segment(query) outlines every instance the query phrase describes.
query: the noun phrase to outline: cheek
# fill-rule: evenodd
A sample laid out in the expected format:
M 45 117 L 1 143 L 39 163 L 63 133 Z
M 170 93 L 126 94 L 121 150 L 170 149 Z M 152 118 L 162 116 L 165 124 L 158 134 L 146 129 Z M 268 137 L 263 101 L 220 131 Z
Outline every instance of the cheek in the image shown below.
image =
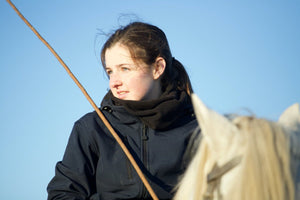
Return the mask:
M 130 88 L 136 90 L 134 91 L 143 92 L 147 92 L 147 91 L 149 88 L 151 84 L 151 80 L 148 79 L 148 77 L 136 77 L 131 79 L 130 79 L 126 82 L 128 82 L 128 86 L 130 86 Z
M 147 94 L 152 91 L 151 90 L 153 85 L 153 81 L 151 77 L 148 75 L 144 74 L 142 75 L 136 76 L 133 78 L 127 80 L 128 85 L 130 88 L 133 93 L 134 91 L 135 96 L 139 99 L 141 99 Z
M 112 89 L 112 82 L 109 78 L 109 88 Z

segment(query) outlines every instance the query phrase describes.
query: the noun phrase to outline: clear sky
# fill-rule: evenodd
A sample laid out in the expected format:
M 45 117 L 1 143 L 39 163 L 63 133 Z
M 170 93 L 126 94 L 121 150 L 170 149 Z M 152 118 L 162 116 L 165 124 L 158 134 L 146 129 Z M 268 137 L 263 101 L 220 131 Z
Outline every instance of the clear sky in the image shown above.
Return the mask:
M 196 94 L 210 107 L 221 113 L 244 113 L 246 108 L 260 117 L 277 120 L 281 112 L 290 105 L 300 100 L 300 0 L 278 0 L 211 1 L 154 0 L 150 1 L 136 0 L 127 1 L 123 0 L 98 1 L 60 0 L 42 1 L 34 0 L 13 0 L 23 14 L 58 53 L 84 86 L 98 106 L 108 87 L 108 83 L 99 61 L 100 50 L 106 37 L 100 34 L 102 31 L 109 32 L 132 20 L 138 19 L 154 24 L 164 30 L 169 40 L 173 55 L 184 64 L 190 76 Z M 56 59 L 44 45 L 21 20 L 5 0 L 0 0 L 0 7 L 0 149 L 0 199 L 7 200 L 29 199 L 34 200 L 47 199 L 46 186 L 54 174 L 54 168 L 57 161 L 61 160 L 73 123 L 83 115 L 93 109 L 77 87 L 69 77 Z

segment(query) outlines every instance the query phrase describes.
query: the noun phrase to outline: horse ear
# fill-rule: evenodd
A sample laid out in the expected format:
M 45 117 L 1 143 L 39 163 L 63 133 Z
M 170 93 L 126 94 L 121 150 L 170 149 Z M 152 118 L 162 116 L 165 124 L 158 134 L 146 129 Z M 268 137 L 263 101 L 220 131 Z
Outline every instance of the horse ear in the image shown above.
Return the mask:
M 220 154 L 229 149 L 231 145 L 233 140 L 235 140 L 238 130 L 236 126 L 225 117 L 206 107 L 202 101 L 198 97 L 196 94 L 191 94 L 192 101 L 198 122 L 201 129 L 201 133 L 207 141 L 209 146 L 211 146 L 212 149 Z
M 300 110 L 299 105 L 297 102 L 289 107 L 283 112 L 278 121 L 281 125 L 290 130 L 294 132 L 300 132 Z
M 192 101 L 195 112 L 199 125 L 201 128 L 201 129 L 205 128 L 203 126 L 205 125 L 209 117 L 207 117 L 211 114 L 209 113 L 214 111 L 210 111 L 204 104 L 197 95 L 193 93 L 191 96 Z

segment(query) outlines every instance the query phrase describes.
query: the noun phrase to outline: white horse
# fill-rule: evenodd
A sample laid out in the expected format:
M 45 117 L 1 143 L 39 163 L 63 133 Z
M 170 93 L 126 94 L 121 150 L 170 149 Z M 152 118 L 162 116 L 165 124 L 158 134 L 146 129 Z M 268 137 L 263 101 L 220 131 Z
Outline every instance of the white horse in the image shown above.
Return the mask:
M 287 109 L 281 116 L 278 122 L 273 122 L 263 119 L 259 119 L 254 117 L 240 116 L 233 119 L 229 119 L 207 108 L 196 95 L 192 95 L 192 98 L 196 114 L 201 130 L 201 134 L 200 145 L 187 170 L 178 186 L 174 200 L 264 200 L 287 200 L 300 199 L 299 191 L 300 173 L 300 115 L 299 104 L 295 104 Z

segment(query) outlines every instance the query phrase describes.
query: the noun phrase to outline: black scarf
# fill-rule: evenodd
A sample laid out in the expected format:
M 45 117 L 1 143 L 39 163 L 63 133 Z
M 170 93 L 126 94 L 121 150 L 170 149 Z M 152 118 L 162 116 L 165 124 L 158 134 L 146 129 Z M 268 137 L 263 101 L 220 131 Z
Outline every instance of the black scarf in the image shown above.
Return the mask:
M 123 100 L 117 98 L 109 91 L 105 98 L 111 98 L 113 104 L 124 107 L 129 113 L 136 116 L 140 118 L 142 122 L 151 128 L 157 130 L 164 130 L 177 127 L 181 125 L 191 119 L 193 111 L 190 96 L 184 91 L 179 91 L 168 87 L 158 99 L 141 101 Z

